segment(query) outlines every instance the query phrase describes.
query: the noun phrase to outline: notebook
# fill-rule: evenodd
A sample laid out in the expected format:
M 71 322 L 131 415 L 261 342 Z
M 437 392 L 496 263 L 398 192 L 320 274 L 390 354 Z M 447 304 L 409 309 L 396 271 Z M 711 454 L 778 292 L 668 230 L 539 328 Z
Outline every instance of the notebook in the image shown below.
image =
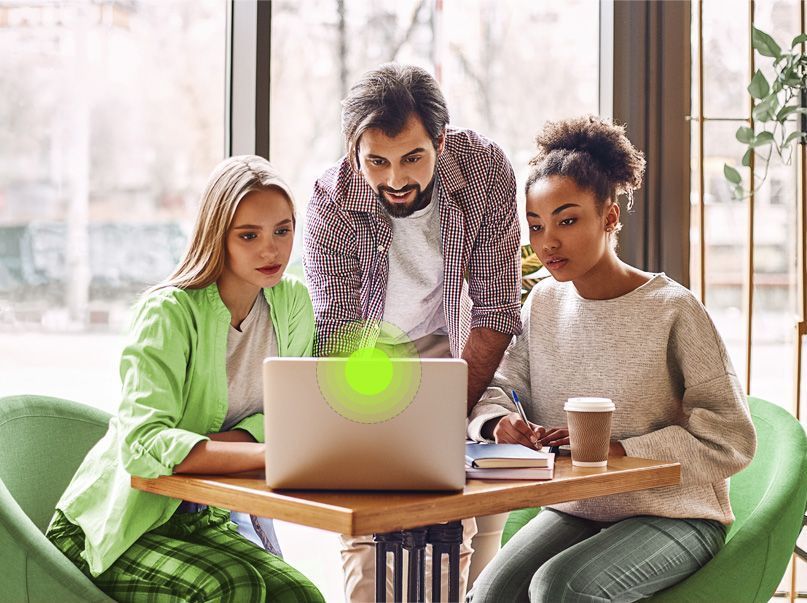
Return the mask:
M 554 463 L 552 458 L 549 461 L 549 466 L 545 467 L 519 468 L 491 468 L 483 469 L 470 467 L 466 465 L 466 476 L 468 479 L 491 480 L 551 480 L 554 475 Z M 550 458 L 555 456 L 551 453 Z
M 547 467 L 551 466 L 550 460 L 554 457 L 548 453 L 528 448 L 519 444 L 502 444 L 467 442 L 465 456 L 467 465 L 473 468 L 526 468 Z

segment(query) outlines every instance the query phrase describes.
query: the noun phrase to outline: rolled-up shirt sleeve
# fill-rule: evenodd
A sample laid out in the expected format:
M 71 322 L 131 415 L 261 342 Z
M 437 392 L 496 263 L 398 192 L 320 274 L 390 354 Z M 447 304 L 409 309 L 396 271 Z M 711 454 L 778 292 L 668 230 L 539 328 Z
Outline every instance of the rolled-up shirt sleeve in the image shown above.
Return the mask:
M 316 325 L 314 352 L 316 356 L 330 356 L 352 351 L 346 348 L 347 338 L 345 331 L 359 323 L 362 317 L 360 304 L 361 272 L 356 250 L 356 237 L 355 228 L 344 213 L 332 200 L 329 193 L 317 182 L 307 210 L 304 244 L 304 265 L 306 277 L 311 294 Z
M 134 320 L 130 343 L 123 350 L 120 366 L 123 397 L 116 420 L 123 434 L 120 453 L 124 467 L 131 475 L 148 478 L 172 474 L 175 466 L 181 462 L 198 442 L 206 440 L 208 436 L 176 427 L 184 412 L 183 390 L 187 371 L 190 341 L 185 312 L 175 300 L 158 294 L 146 299 L 141 305 Z
M 507 334 L 515 335 L 521 333 L 521 324 L 519 319 L 521 282 L 520 261 L 520 236 L 517 212 L 515 179 L 512 167 L 501 149 L 496 144 L 491 144 L 486 190 L 486 209 L 480 229 L 472 250 L 469 265 L 469 294 L 474 304 L 471 315 L 471 328 L 484 327 Z

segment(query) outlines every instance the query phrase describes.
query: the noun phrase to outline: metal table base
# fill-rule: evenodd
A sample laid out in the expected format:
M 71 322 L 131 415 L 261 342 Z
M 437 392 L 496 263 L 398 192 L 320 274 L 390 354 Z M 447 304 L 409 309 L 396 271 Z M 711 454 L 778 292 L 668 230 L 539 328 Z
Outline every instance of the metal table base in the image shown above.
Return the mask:
M 448 600 L 453 603 L 459 601 L 459 554 L 463 533 L 461 520 L 432 526 L 373 535 L 376 546 L 376 602 L 386 603 L 387 556 L 391 553 L 393 557 L 393 595 L 395 603 L 403 602 L 403 550 L 406 550 L 408 560 L 407 601 L 424 602 L 425 571 L 425 549 L 427 544 L 432 546 L 432 602 L 440 601 L 441 593 L 441 578 L 442 556 L 448 555 L 449 581 Z

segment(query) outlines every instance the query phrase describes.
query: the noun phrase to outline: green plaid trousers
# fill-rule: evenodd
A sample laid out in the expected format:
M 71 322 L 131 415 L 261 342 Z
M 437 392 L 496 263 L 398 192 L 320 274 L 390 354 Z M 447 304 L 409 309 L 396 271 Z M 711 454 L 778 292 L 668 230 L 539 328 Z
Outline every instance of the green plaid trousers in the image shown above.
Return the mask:
M 218 508 L 210 507 L 198 512 L 177 513 L 165 524 L 143 535 L 106 570 L 97 577 L 91 576 L 86 562 L 81 556 L 84 546 L 84 533 L 79 527 L 70 523 L 58 509 L 45 535 L 103 591 L 116 601 L 127 602 L 182 603 L 186 602 L 257 603 L 269 602 L 322 603 L 324 599 L 319 591 L 306 577 L 279 558 L 258 547 L 237 533 L 236 525 L 230 521 L 229 512 Z

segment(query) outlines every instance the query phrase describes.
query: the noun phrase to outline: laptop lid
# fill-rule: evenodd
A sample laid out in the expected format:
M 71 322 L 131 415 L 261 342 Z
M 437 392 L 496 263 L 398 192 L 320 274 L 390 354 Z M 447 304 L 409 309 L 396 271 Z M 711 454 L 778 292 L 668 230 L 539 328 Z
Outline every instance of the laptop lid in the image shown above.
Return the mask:
M 266 481 L 271 488 L 317 489 L 422 490 L 460 490 L 465 484 L 464 449 L 466 426 L 467 364 L 461 359 L 387 359 L 382 362 L 357 363 L 345 358 L 266 358 L 263 366 L 266 454 Z

